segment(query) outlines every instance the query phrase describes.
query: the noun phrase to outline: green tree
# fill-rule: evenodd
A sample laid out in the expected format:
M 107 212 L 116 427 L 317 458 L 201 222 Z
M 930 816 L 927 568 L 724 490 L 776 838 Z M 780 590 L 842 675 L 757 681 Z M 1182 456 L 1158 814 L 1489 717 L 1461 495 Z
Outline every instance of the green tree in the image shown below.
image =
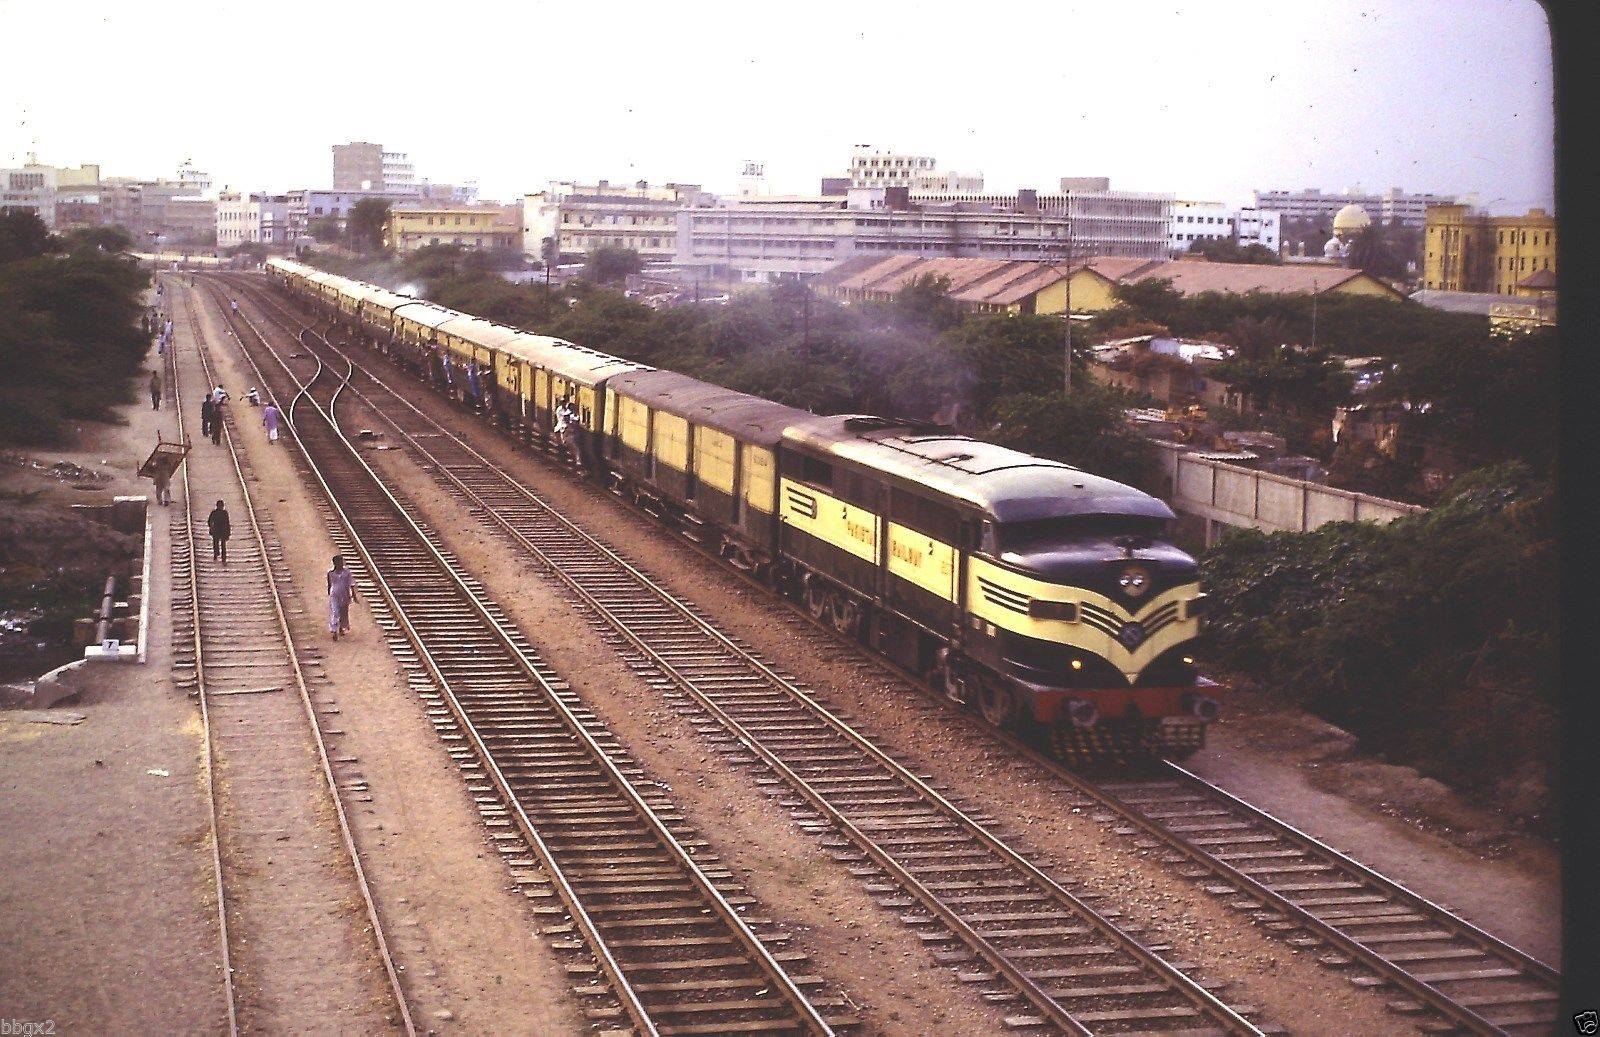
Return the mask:
M 1257 243 L 1242 245 L 1233 238 L 1220 239 L 1205 239 L 1191 243 L 1187 254 L 1196 255 L 1217 262 L 1269 265 L 1281 265 L 1283 259 L 1276 252 Z
M 1375 277 L 1397 279 L 1403 278 L 1406 274 L 1404 258 L 1391 242 L 1389 231 L 1380 224 L 1372 223 L 1358 232 L 1350 244 L 1349 259 L 1351 266 Z
M 997 400 L 994 407 L 995 429 L 987 438 L 1006 446 L 1066 462 L 1095 474 L 1137 486 L 1150 484 L 1154 468 L 1154 447 L 1127 427 L 1124 415 L 1125 400 L 1120 394 L 1092 384 L 1067 395 L 1063 392 L 1013 394 Z
M 379 251 L 383 245 L 383 232 L 391 211 L 390 201 L 374 198 L 363 198 L 352 207 L 346 219 L 346 234 L 349 245 L 360 253 L 369 254 Z
M 629 275 L 637 273 L 643 268 L 643 261 L 636 250 L 603 245 L 590 251 L 587 255 L 583 275 L 586 280 L 598 285 L 614 285 L 624 283 Z
M 322 243 L 330 244 L 338 242 L 341 236 L 341 230 L 338 218 L 332 215 L 312 219 L 308 226 L 308 231 L 315 240 Z
M 75 229 L 62 236 L 61 243 L 64 251 L 73 252 L 85 249 L 110 253 L 128 252 L 133 246 L 132 237 L 126 229 L 119 225 Z
M 267 258 L 268 252 L 266 245 L 256 241 L 243 241 L 226 250 L 226 255 L 255 263 L 263 262 Z
M 33 209 L 13 208 L 0 208 L 0 264 L 43 255 L 51 249 L 51 235 L 46 225 Z

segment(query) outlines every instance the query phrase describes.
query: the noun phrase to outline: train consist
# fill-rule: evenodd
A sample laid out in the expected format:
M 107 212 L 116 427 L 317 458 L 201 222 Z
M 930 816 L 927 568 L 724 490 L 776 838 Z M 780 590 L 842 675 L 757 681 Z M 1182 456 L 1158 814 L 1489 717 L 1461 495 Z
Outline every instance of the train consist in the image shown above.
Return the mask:
M 1075 468 L 957 435 L 943 427 L 874 416 L 819 416 L 552 338 L 520 331 L 288 260 L 267 262 L 273 280 L 311 302 L 369 345 L 526 443 L 567 452 L 585 472 L 810 610 L 812 615 L 926 678 L 1000 728 L 1047 734 L 1060 757 L 1077 763 L 1188 756 L 1200 747 L 1219 706 L 1193 668 L 1204 600 L 1193 559 L 1164 539 L 1174 513 L 1156 497 Z

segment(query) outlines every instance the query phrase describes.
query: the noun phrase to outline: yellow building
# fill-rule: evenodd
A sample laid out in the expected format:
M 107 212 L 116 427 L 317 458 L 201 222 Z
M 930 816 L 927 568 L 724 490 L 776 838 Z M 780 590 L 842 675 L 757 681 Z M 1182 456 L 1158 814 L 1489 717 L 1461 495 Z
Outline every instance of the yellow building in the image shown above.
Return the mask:
M 393 207 L 384 228 L 383 245 L 398 252 L 410 252 L 429 245 L 452 245 L 474 249 L 511 248 L 517 246 L 520 235 L 520 214 L 515 210 L 508 211 L 498 206 L 490 207 L 451 206 L 419 207 Z
M 1069 280 L 1067 264 L 1024 260 L 1008 261 L 973 258 L 928 258 L 906 254 L 885 256 L 867 255 L 854 257 L 820 276 L 814 284 L 825 293 L 841 300 L 889 301 L 904 287 L 925 276 L 948 281 L 948 297 L 962 307 L 980 312 L 1020 314 L 1059 314 L 1066 311 L 1069 287 L 1072 312 L 1091 315 L 1116 306 L 1115 286 L 1154 279 L 1167 281 L 1184 297 L 1209 292 L 1228 294 L 1332 294 L 1365 295 L 1399 301 L 1405 296 L 1388 284 L 1361 271 L 1340 267 L 1218 263 L 1201 260 L 1158 260 L 1123 257 L 1097 257 L 1073 263 Z
M 1423 288 L 1509 295 L 1517 294 L 1517 284 L 1540 270 L 1556 274 L 1557 235 L 1553 216 L 1538 208 L 1522 216 L 1490 216 L 1476 213 L 1466 205 L 1429 206 L 1424 233 Z

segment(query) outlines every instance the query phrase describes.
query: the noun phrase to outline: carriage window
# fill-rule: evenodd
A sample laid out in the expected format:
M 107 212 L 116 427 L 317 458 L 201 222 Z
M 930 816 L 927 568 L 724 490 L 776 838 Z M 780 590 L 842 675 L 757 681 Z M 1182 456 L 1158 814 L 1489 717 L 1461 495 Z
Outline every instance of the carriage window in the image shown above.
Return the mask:
M 835 496 L 855 506 L 875 511 L 879 508 L 879 484 L 875 478 L 848 469 L 836 473 L 834 487 Z

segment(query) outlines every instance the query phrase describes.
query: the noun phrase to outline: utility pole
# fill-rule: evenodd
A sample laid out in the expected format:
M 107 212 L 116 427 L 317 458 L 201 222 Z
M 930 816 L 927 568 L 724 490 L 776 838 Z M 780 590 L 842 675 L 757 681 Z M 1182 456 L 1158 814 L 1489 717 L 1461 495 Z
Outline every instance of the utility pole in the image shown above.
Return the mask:
M 1073 216 L 1071 204 L 1071 192 L 1068 190 L 1066 201 L 1067 225 L 1067 275 L 1065 283 L 1064 384 L 1064 393 L 1070 397 L 1072 389 L 1072 307 L 1071 284 L 1074 272 L 1072 268 L 1075 260 L 1075 242 Z
M 1312 303 L 1311 338 L 1310 347 L 1313 352 L 1316 348 L 1317 332 L 1318 301 L 1319 289 L 1317 281 L 1314 279 L 1313 284 Z

